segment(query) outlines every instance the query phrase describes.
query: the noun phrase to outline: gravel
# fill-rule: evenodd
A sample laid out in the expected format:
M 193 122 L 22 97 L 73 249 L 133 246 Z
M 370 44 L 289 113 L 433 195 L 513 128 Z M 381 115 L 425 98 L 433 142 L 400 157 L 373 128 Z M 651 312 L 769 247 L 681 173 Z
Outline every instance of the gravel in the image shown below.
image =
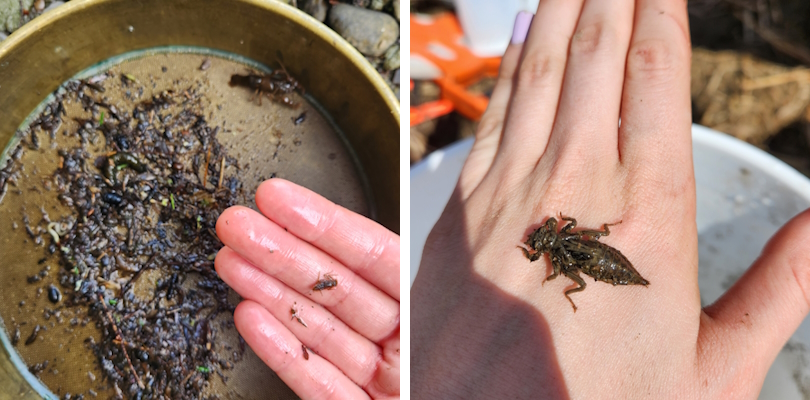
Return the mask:
M 344 4 L 336 4 L 330 10 L 327 21 L 329 26 L 365 55 L 377 57 L 382 56 L 388 48 L 394 44 L 399 36 L 399 25 L 393 17 L 385 13 Z
M 298 5 L 299 8 L 319 21 L 324 22 L 326 18 L 328 12 L 329 6 L 327 0 L 299 0 Z

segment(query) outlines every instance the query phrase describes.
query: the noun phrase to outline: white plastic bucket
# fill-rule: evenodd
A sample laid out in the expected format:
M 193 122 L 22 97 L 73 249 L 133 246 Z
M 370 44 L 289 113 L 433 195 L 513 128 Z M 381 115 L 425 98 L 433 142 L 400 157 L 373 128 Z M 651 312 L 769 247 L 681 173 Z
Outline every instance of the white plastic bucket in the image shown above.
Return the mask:
M 700 267 L 699 282 L 702 304 L 711 304 L 734 283 L 758 256 L 768 239 L 788 220 L 810 206 L 810 180 L 779 160 L 751 145 L 705 127 L 693 124 L 693 152 L 696 180 Z M 472 139 L 467 139 L 435 152 L 411 169 L 411 285 L 417 273 L 425 240 L 449 199 L 463 164 L 472 146 Z M 760 399 L 805 400 L 802 393 L 810 393 L 810 323 L 805 320 L 776 359 L 765 380 Z
M 513 27 L 516 16 L 519 11 L 535 12 L 540 0 L 455 0 L 456 13 L 464 32 L 465 44 L 472 52 L 482 57 L 502 56 L 510 40 Z

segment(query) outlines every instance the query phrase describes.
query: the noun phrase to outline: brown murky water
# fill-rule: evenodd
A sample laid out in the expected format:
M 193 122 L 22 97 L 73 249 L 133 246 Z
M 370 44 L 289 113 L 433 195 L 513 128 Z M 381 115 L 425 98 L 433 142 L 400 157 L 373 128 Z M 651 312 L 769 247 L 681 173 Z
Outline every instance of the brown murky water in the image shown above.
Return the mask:
M 232 74 L 246 74 L 249 69 L 243 64 L 213 55 L 173 53 L 162 53 L 126 60 L 109 69 L 115 76 L 114 81 L 104 83 L 106 101 L 121 110 L 131 110 L 133 105 L 165 90 L 182 91 L 192 87 L 205 96 L 205 113 L 208 125 L 220 127 L 218 139 L 226 147 L 229 155 L 238 159 L 241 169 L 229 165 L 221 172 L 225 175 L 238 174 L 246 193 L 253 193 L 260 182 L 274 176 L 288 179 L 311 189 L 347 208 L 365 215 L 371 215 L 373 207 L 365 193 L 363 179 L 350 152 L 326 117 L 298 94 L 293 95 L 299 108 L 292 108 L 264 99 L 261 105 L 250 101 L 251 94 L 247 89 L 227 86 Z M 67 306 L 65 301 L 53 305 L 48 299 L 47 289 L 50 284 L 58 285 L 58 255 L 49 255 L 46 250 L 49 239 L 47 232 L 41 235 L 43 239 L 39 245 L 26 233 L 22 219 L 27 214 L 33 227 L 42 219 L 44 210 L 54 222 L 71 211 L 56 201 L 56 190 L 48 190 L 46 183 L 59 163 L 58 149 L 78 146 L 78 138 L 62 134 L 76 132 L 78 124 L 74 119 L 98 118 L 75 102 L 65 104 L 67 116 L 53 141 L 44 133 L 39 134 L 40 148 L 34 151 L 25 145 L 19 162 L 23 171 L 15 185 L 10 185 L 0 202 L 0 316 L 12 338 L 19 329 L 20 338 L 16 349 L 28 367 L 48 360 L 48 365 L 39 375 L 40 380 L 60 397 L 67 393 L 88 395 L 90 388 L 103 398 L 115 395 L 98 364 L 97 358 L 84 342 L 89 337 L 99 338 L 100 330 L 84 308 Z M 222 358 L 233 362 L 234 368 L 223 372 L 227 380 L 212 374 L 204 393 L 234 399 L 287 398 L 295 396 L 249 348 L 240 356 L 238 337 L 233 327 L 220 330 L 216 344 Z M 89 149 L 98 153 L 104 146 L 104 136 L 99 134 Z M 126 87 L 118 78 L 124 73 L 137 79 L 137 85 Z M 37 324 L 43 327 L 30 345 L 25 344 Z M 43 271 L 44 279 L 29 284 L 27 278 Z M 305 112 L 307 117 L 297 125 L 295 120 Z M 70 296 L 71 288 L 60 288 L 65 296 Z M 210 64 L 204 71 L 200 67 L 207 58 Z M 239 298 L 232 292 L 231 298 L 235 305 Z M 154 282 L 157 276 L 149 276 L 146 282 Z M 245 201 L 253 207 L 251 198 Z

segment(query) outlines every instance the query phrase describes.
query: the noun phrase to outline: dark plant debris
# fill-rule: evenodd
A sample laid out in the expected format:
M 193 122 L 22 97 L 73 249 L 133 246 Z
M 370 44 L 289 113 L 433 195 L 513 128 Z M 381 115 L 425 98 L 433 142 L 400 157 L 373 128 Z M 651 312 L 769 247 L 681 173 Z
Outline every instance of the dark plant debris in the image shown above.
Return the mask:
M 229 206 L 246 203 L 239 178 L 223 176 L 224 163 L 238 167 L 237 159 L 229 157 L 217 138 L 218 128 L 207 124 L 201 94 L 193 87 L 177 91 L 164 91 L 125 110 L 104 103 L 104 84 L 119 84 L 136 91 L 140 80 L 124 72 L 119 79 L 105 79 L 115 74 L 109 71 L 101 82 L 71 81 L 55 94 L 56 98 L 24 134 L 22 144 L 12 152 L 11 162 L 0 172 L 0 186 L 3 192 L 16 183 L 13 165 L 23 147 L 38 147 L 36 133 L 46 132 L 53 137 L 65 115 L 62 101 L 70 98 L 101 117 L 93 120 L 80 120 L 76 132 L 64 132 L 82 139 L 77 147 L 58 149 L 59 163 L 49 182 L 60 201 L 73 212 L 60 220 L 31 225 L 26 215 L 22 222 L 30 237 L 51 241 L 45 245 L 46 257 L 58 252 L 59 261 L 58 286 L 47 287 L 49 301 L 85 308 L 102 332 L 99 341 L 89 337 L 85 342 L 95 353 L 104 379 L 123 397 L 133 399 L 202 399 L 208 379 L 233 366 L 216 340 L 224 329 L 233 327 L 233 306 L 228 300 L 229 289 L 215 272 L 213 259 L 222 245 L 213 232 L 217 218 Z M 44 329 L 37 324 L 24 344 L 32 345 Z M 89 146 L 102 134 L 106 144 L 100 153 Z M 36 375 L 47 367 L 47 361 L 30 367 Z M 38 275 L 28 278 L 32 284 L 42 278 Z M 15 328 L 14 340 L 19 342 L 19 328 Z

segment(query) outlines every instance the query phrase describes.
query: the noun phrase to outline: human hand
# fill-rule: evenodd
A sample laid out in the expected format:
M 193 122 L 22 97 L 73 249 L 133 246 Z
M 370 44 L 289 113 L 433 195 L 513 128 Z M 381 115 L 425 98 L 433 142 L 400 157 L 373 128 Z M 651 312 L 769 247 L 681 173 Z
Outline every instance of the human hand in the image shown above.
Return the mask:
M 690 98 L 690 47 L 685 0 L 583 1 L 542 1 L 524 44 L 519 30 L 503 58 L 500 76 L 450 202 L 429 237 L 412 291 L 412 392 L 415 398 L 755 398 L 776 355 L 807 314 L 810 289 L 810 255 L 804 243 L 810 232 L 810 212 L 795 217 L 772 239 L 752 268 L 714 305 L 700 309 L 694 174 L 692 164 Z M 542 284 L 552 271 L 547 256 L 531 264 L 517 248 L 535 228 L 559 212 L 577 218 L 581 228 L 599 228 L 605 223 L 621 222 L 599 241 L 620 250 L 650 284 L 645 286 L 618 286 L 589 281 L 586 290 L 570 295 L 578 307 L 576 314 L 562 293 L 577 286 L 564 276 Z
M 257 355 L 293 390 L 302 398 L 336 399 L 399 398 L 399 237 L 373 221 L 347 210 L 304 188 L 280 179 L 272 179 L 261 184 L 256 193 L 256 203 L 261 213 L 239 206 L 228 208 L 218 219 L 216 229 L 219 237 L 225 245 L 216 256 L 215 265 L 220 277 L 244 298 L 233 313 L 237 329 Z M 312 287 L 327 274 L 331 274 L 339 283 L 333 289 L 316 292 Z M 297 310 L 302 322 L 291 317 L 291 309 Z M 302 344 L 310 349 L 308 359 L 303 357 Z

